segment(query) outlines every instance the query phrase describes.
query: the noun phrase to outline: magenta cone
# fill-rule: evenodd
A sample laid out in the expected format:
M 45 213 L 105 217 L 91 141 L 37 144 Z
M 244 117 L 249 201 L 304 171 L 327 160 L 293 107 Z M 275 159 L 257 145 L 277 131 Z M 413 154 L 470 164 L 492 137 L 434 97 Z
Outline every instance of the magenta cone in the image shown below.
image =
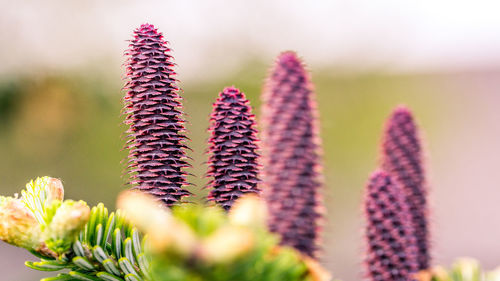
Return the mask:
M 410 211 L 402 189 L 396 182 L 392 180 L 388 173 L 381 171 L 377 171 L 371 177 L 368 183 L 365 191 L 364 206 L 364 211 L 366 219 L 366 224 L 365 235 L 367 247 L 365 266 L 366 274 L 369 280 L 374 281 L 406 281 L 415 280 L 412 276 L 417 270 L 418 266 L 416 256 L 417 249 L 416 244 Z
M 129 150 L 128 161 L 128 169 L 131 179 L 131 183 L 135 188 L 153 195 L 169 206 L 181 201 L 182 197 L 191 194 L 182 187 L 186 184 L 186 173 L 184 169 L 189 165 L 186 161 L 184 127 L 183 113 L 179 95 L 179 90 L 173 69 L 174 64 L 167 44 L 162 35 L 153 25 L 144 24 L 134 31 L 134 37 L 127 52 L 127 78 L 124 114 L 126 115 L 125 123 L 129 125 L 127 146 Z
M 259 182 L 258 176 L 257 151 L 257 141 L 254 116 L 251 112 L 251 108 L 244 94 L 234 87 L 227 87 L 220 93 L 218 98 L 214 104 L 210 120 L 209 159 L 208 164 L 209 166 L 208 175 L 211 179 L 208 185 L 210 192 L 208 198 L 227 210 L 229 210 L 234 202 L 243 195 L 249 193 L 253 193 L 258 194 L 260 191 L 257 186 Z
M 401 185 L 404 191 L 410 210 L 418 248 L 418 258 L 419 270 L 423 270 L 428 269 L 430 264 L 429 241 L 429 232 L 427 218 L 427 195 L 425 183 L 425 172 L 423 167 L 422 150 L 418 130 L 411 112 L 406 107 L 398 107 L 393 112 L 386 124 L 384 136 L 382 142 L 382 168 L 391 175 L 391 177 Z
M 270 214 L 269 226 L 271 231 L 280 235 L 282 244 L 291 246 L 311 257 L 316 257 L 320 233 L 320 221 L 322 214 L 321 188 L 322 184 L 321 173 L 320 148 L 318 117 L 313 86 L 303 64 L 294 52 L 285 52 L 279 55 L 268 77 L 263 94 L 262 120 L 263 172 L 263 193 L 268 203 Z

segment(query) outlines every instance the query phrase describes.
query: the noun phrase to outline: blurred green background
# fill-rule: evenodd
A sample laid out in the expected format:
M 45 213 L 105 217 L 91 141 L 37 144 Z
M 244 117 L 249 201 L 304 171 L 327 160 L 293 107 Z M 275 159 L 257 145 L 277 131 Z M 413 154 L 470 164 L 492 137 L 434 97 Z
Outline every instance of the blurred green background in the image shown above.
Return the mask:
M 333 69 L 311 69 L 320 111 L 325 165 L 325 201 L 328 211 L 324 240 L 324 264 L 347 281 L 359 275 L 362 257 L 361 193 L 369 173 L 376 168 L 379 139 L 384 120 L 395 106 L 404 103 L 413 109 L 425 136 L 425 142 L 433 163 L 428 169 L 431 175 L 432 203 L 439 208 L 432 210 L 451 221 L 451 230 L 457 229 L 455 221 L 460 212 L 469 213 L 459 209 L 449 210 L 457 199 L 461 208 L 468 204 L 472 209 L 480 198 L 489 196 L 476 185 L 476 198 L 470 198 L 472 190 L 462 189 L 466 192 L 462 197 L 446 179 L 454 173 L 451 163 L 471 158 L 465 154 L 453 154 L 451 141 L 462 143 L 464 152 L 469 149 L 460 136 L 474 129 L 466 124 L 477 122 L 481 115 L 489 112 L 487 104 L 498 101 L 483 83 L 500 76 L 469 73 L 462 79 L 463 74 L 391 74 L 384 72 L 348 73 Z M 124 189 L 123 165 L 119 162 L 125 157 L 121 110 L 122 104 L 122 81 L 118 72 L 102 73 L 87 71 L 77 71 L 5 78 L 0 83 L 0 156 L 0 189 L 3 194 L 12 194 L 19 191 L 27 181 L 37 176 L 49 175 L 63 179 L 68 198 L 86 200 L 91 206 L 101 201 L 113 209 L 117 194 Z M 221 79 L 182 83 L 185 110 L 189 121 L 188 127 L 194 168 L 189 171 L 196 175 L 189 180 L 197 185 L 192 189 L 200 199 L 207 191 L 201 189 L 205 183 L 205 156 L 208 120 L 213 101 L 224 86 L 234 85 L 243 90 L 251 101 L 255 112 L 259 117 L 260 93 L 270 62 L 252 61 Z M 23 268 L 22 263 L 28 256 L 23 250 L 0 244 L 2 268 L 8 268 L 11 280 L 35 280 L 40 274 Z M 495 248 L 479 248 L 470 241 L 478 241 L 473 237 L 466 237 L 466 245 L 438 245 L 442 248 L 477 249 L 477 253 L 456 251 L 456 255 L 474 254 L 491 266 L 495 264 L 491 257 L 499 258 Z M 432 239 L 448 241 L 449 237 L 442 237 L 447 221 L 443 220 Z M 452 253 L 437 254 L 444 262 L 450 261 L 454 251 L 447 249 Z M 480 138 L 498 137 L 498 131 L 488 135 L 486 130 Z M 465 175 L 461 175 L 450 182 L 460 182 Z M 453 234 L 455 243 L 460 242 L 459 235 Z M 436 196 L 451 203 L 437 201 Z M 465 226 L 459 220 L 458 229 Z M 496 122 L 498 118 L 489 121 Z
M 13 194 L 20 191 L 30 179 L 46 175 L 62 178 L 68 198 L 86 200 L 91 206 L 101 201 L 113 209 L 117 194 L 125 188 L 122 161 L 125 157 L 122 119 L 123 53 L 134 28 L 145 22 L 154 23 L 171 43 L 179 74 L 187 117 L 194 177 L 189 180 L 197 185 L 192 190 L 199 198 L 204 196 L 206 148 L 208 116 L 218 93 L 226 86 L 234 85 L 246 93 L 258 118 L 262 85 L 274 57 L 284 50 L 295 49 L 308 65 L 315 85 L 320 113 L 325 176 L 324 197 L 328 213 L 325 225 L 322 262 L 335 276 L 347 281 L 361 280 L 363 250 L 361 206 L 362 191 L 369 174 L 377 167 L 378 147 L 384 120 L 397 105 L 406 104 L 413 110 L 424 135 L 430 193 L 433 254 L 435 263 L 450 264 L 455 257 L 467 255 L 478 258 L 487 269 L 500 264 L 500 218 L 498 163 L 500 156 L 500 36 L 499 3 L 492 2 L 488 5 L 444 0 L 400 1 L 337 0 L 329 1 L 274 0 L 236 1 L 163 0 L 65 1 L 0 0 L 0 194 Z M 32 257 L 24 251 L 0 242 L 0 281 L 33 281 L 47 275 L 24 268 L 23 262 Z
M 0 81 L 0 142 L 0 153 L 5 161 L 0 162 L 1 187 L 7 193 L 15 193 L 30 178 L 41 175 L 48 175 L 61 178 L 67 187 L 67 195 L 72 198 L 83 198 L 91 204 L 102 202 L 113 208 L 115 195 L 124 188 L 123 166 L 120 162 L 127 154 L 123 150 L 125 125 L 121 114 L 123 90 L 119 75 L 97 74 L 89 71 L 26 76 Z M 435 105 L 445 103 L 432 80 L 425 76 L 411 75 L 389 75 L 377 72 L 353 75 L 338 73 L 330 69 L 314 71 L 314 81 L 320 111 L 327 181 L 325 187 L 330 188 L 341 185 L 353 185 L 357 191 L 362 186 L 367 172 L 375 165 L 377 143 L 384 119 L 395 106 L 403 102 L 410 105 L 416 112 L 423 111 L 419 119 L 428 120 L 427 131 L 437 125 L 435 116 L 444 112 Z M 181 83 L 190 141 L 189 146 L 193 149 L 190 156 L 194 158 L 191 181 L 197 185 L 194 189 L 197 196 L 203 197 L 207 191 L 201 189 L 205 184 L 205 156 L 208 120 L 212 104 L 224 86 L 234 85 L 246 93 L 258 118 L 260 109 L 260 93 L 269 63 L 255 61 L 232 73 L 227 78 L 197 83 Z M 329 185 L 330 181 L 337 183 Z

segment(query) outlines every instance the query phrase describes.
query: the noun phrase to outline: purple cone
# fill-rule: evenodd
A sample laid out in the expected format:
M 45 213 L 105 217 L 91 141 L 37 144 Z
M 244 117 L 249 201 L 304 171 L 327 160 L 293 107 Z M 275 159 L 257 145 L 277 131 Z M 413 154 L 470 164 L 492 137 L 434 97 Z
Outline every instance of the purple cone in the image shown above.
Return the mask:
M 416 250 L 414 232 L 408 205 L 401 187 L 385 172 L 381 171 L 377 171 L 371 177 L 368 183 L 365 191 L 364 206 L 364 211 L 367 223 L 365 233 L 367 245 L 367 254 L 365 262 L 366 274 L 369 280 L 374 281 L 405 281 L 416 280 L 412 276 L 417 270 Z
M 401 185 L 404 191 L 410 210 L 418 248 L 418 269 L 423 270 L 428 269 L 430 264 L 429 241 L 429 233 L 427 219 L 427 206 L 425 182 L 425 175 L 422 162 L 422 152 L 418 130 L 411 112 L 406 107 L 398 107 L 393 112 L 386 124 L 385 132 L 382 143 L 382 168 L 391 175 L 391 177 Z
M 318 246 L 322 209 L 320 189 L 322 185 L 321 177 L 320 146 L 318 116 L 312 84 L 303 64 L 294 52 L 285 52 L 279 55 L 269 75 L 263 94 L 262 120 L 263 162 L 263 193 L 268 203 L 270 215 L 269 226 L 271 231 L 280 235 L 282 244 L 290 246 L 311 257 L 316 257 Z
M 153 25 L 144 24 L 134 31 L 134 37 L 127 52 L 127 80 L 124 112 L 126 116 L 125 123 L 131 127 L 127 132 L 129 138 L 125 147 L 129 149 L 128 162 L 128 169 L 131 179 L 130 183 L 136 188 L 155 196 L 169 206 L 181 201 L 182 197 L 191 194 L 182 187 L 186 184 L 186 173 L 183 168 L 190 166 L 186 161 L 184 127 L 183 115 L 175 73 L 172 69 L 174 64 L 167 44 L 162 35 Z
M 249 193 L 261 193 L 257 186 L 259 182 L 258 178 L 257 149 L 257 141 L 254 116 L 251 112 L 251 108 L 244 94 L 234 87 L 226 87 L 219 95 L 219 97 L 214 104 L 210 120 L 209 158 L 208 163 L 209 166 L 208 175 L 211 179 L 208 185 L 210 191 L 208 199 L 215 202 L 224 209 L 229 210 L 235 201 L 244 194 Z

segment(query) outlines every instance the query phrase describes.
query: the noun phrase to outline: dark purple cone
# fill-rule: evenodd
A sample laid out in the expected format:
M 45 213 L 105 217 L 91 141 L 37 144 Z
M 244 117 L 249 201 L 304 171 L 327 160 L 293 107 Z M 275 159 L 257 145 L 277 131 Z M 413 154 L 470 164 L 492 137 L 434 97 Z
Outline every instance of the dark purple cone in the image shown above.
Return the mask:
M 390 174 L 392 178 L 398 182 L 403 187 L 409 206 L 414 227 L 418 250 L 418 269 L 423 270 L 428 269 L 430 265 L 429 240 L 429 233 L 427 219 L 427 209 L 425 181 L 425 176 L 422 163 L 422 151 L 417 127 L 411 112 L 406 107 L 398 107 L 392 114 L 386 124 L 385 132 L 382 143 L 382 168 Z
M 244 94 L 234 87 L 226 87 L 219 95 L 219 97 L 214 104 L 210 120 L 210 126 L 209 130 L 211 134 L 209 141 L 209 152 L 210 154 L 208 162 L 209 168 L 207 175 L 212 179 L 208 185 L 210 191 L 208 199 L 214 201 L 224 209 L 229 210 L 234 202 L 244 194 L 249 193 L 255 193 L 259 194 L 260 190 L 257 186 L 259 182 L 258 178 L 257 149 L 257 141 L 254 116 L 251 112 L 251 108 Z
M 323 211 L 320 190 L 322 183 L 320 157 L 320 147 L 317 111 L 313 89 L 309 76 L 302 63 L 294 52 L 285 52 L 279 55 L 269 75 L 263 94 L 262 122 L 263 126 L 262 134 L 263 150 L 263 194 L 268 203 L 270 216 L 269 227 L 271 231 L 280 235 L 282 244 L 290 246 L 311 257 L 315 258 L 317 253 L 320 228 L 320 221 Z
M 184 132 L 182 106 L 180 102 L 179 91 L 175 77 L 176 73 L 172 69 L 174 64 L 169 54 L 170 50 L 162 35 L 153 25 L 144 24 L 134 31 L 135 35 L 126 54 L 128 58 L 127 63 L 127 77 L 124 113 L 126 117 L 125 123 L 131 127 L 127 132 L 129 139 L 126 146 L 129 150 L 128 161 L 128 169 L 131 179 L 130 183 L 138 189 L 153 195 L 169 206 L 181 201 L 182 197 L 191 194 L 182 187 L 186 184 L 186 173 L 183 169 L 188 166 L 185 151 L 187 147 L 183 144 L 185 139 Z
M 371 177 L 366 188 L 364 202 L 364 211 L 366 218 L 366 226 L 367 254 L 365 262 L 366 274 L 370 281 L 405 281 L 416 280 L 411 275 L 417 272 L 416 248 L 415 241 L 409 208 L 402 189 L 386 172 L 380 171 L 376 171 Z

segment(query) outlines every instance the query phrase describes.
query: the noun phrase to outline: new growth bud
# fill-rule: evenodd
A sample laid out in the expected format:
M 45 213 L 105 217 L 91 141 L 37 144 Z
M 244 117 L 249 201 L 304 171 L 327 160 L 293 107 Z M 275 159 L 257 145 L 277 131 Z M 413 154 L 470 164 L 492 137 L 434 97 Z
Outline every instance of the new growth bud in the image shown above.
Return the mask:
M 63 201 L 64 189 L 60 180 L 48 177 L 43 177 L 31 181 L 26 185 L 26 189 L 21 192 L 22 198 L 12 197 L 0 197 L 0 239 L 10 244 L 28 249 L 50 257 L 57 257 L 67 251 L 75 240 L 76 235 L 84 226 L 89 218 L 90 210 L 84 201 L 75 202 L 70 200 Z
M 58 208 L 47 227 L 43 231 L 42 239 L 46 243 L 48 248 L 59 254 L 66 252 L 71 246 L 74 241 L 74 238 L 87 222 L 90 214 L 90 209 L 84 201 L 80 201 L 76 202 L 71 200 L 65 200 Z
M 32 212 L 18 199 L 7 197 L 2 197 L 0 205 L 0 239 L 12 245 L 29 249 L 35 249 L 39 248 L 41 243 L 40 238 L 40 233 L 41 231 L 39 225 Z

